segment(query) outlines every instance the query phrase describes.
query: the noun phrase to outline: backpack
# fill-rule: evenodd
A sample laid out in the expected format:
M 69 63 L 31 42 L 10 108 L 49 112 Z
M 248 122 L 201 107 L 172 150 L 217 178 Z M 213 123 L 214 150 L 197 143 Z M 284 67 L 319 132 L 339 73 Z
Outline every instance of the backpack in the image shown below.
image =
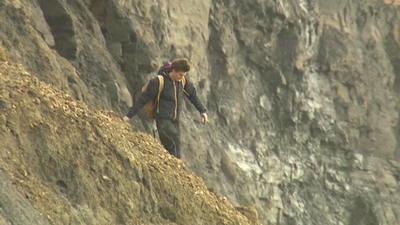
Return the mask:
M 160 98 L 161 94 L 164 89 L 164 78 L 162 75 L 158 75 L 157 77 L 159 81 L 159 87 L 157 97 L 154 101 L 152 100 L 148 101 L 145 105 L 144 108 L 145 106 L 146 113 L 149 119 L 155 119 L 156 114 L 159 110 L 159 106 Z M 146 91 L 149 83 L 151 81 L 147 81 L 141 90 L 142 93 Z M 186 84 L 186 79 L 184 76 L 181 82 L 184 88 Z
M 158 109 L 161 93 L 164 88 L 164 78 L 162 75 L 158 75 L 157 77 L 159 81 L 159 87 L 157 97 L 155 100 L 151 100 L 146 103 L 144 107 L 145 107 L 146 113 L 149 119 L 154 119 L 156 115 L 156 106 L 157 108 L 157 113 L 159 109 L 159 107 Z M 147 89 L 148 85 L 150 81 L 147 81 L 142 88 L 141 91 L 143 94 Z

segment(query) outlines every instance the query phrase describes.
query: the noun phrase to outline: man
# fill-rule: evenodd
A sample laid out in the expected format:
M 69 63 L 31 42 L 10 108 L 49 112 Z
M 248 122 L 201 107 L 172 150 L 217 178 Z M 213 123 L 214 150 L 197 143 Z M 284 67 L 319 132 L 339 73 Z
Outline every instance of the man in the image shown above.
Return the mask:
M 188 97 L 190 101 L 200 113 L 203 124 L 204 123 L 208 122 L 208 118 L 205 107 L 201 103 L 196 94 L 196 90 L 192 83 L 187 80 L 185 76 L 190 69 L 189 63 L 187 59 L 181 58 L 173 61 L 168 68 L 162 68 L 159 72 L 164 78 L 164 87 L 161 92 L 158 104 L 156 107 L 156 114 L 155 118 L 159 136 L 162 144 L 168 151 L 171 154 L 178 158 L 181 158 L 180 139 L 179 117 L 182 107 L 182 101 L 184 96 Z M 127 121 L 138 113 L 139 110 L 149 101 L 157 102 L 159 87 L 160 89 L 160 81 L 157 77 L 149 81 L 147 88 L 141 95 L 136 102 L 131 108 L 128 113 L 123 119 Z

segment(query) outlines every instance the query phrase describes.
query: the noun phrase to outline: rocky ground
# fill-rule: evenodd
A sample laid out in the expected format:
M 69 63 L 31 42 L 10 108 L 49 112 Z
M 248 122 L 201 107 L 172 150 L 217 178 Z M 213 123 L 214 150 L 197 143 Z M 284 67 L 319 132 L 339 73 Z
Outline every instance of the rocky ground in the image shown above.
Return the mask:
M 256 209 L 263 224 L 274 225 L 307 225 L 311 224 L 344 225 L 378 224 L 387 225 L 400 224 L 399 174 L 400 150 L 399 112 L 400 108 L 400 9 L 397 3 L 386 0 L 353 1 L 349 0 L 259 0 L 255 1 L 193 0 L 148 1 L 138 0 L 119 1 L 115 0 L 48 1 L 44 0 L 0 0 L 0 45 L 7 53 L 0 56 L 13 62 L 22 64 L 32 74 L 70 95 L 72 99 L 79 100 L 98 110 L 110 110 L 119 115 L 126 113 L 141 86 L 164 61 L 178 56 L 190 58 L 192 70 L 187 78 L 197 86 L 199 96 L 208 108 L 210 123 L 205 126 L 199 122 L 197 112 L 190 104 L 186 104 L 182 117 L 183 160 L 189 169 L 203 178 L 208 188 L 226 197 L 236 204 Z M 149 132 L 152 124 L 141 115 L 132 121 L 133 129 Z
M 83 103 L 75 101 L 69 95 L 57 90 L 51 85 L 41 82 L 25 71 L 21 65 L 13 65 L 2 62 L 0 66 L 0 137 L 1 141 L 0 162 L 0 224 L 8 225 L 13 224 L 25 225 L 40 224 L 155 224 L 257 224 L 256 212 L 242 207 L 236 208 L 226 199 L 209 192 L 203 181 L 187 169 L 183 162 L 172 157 L 151 137 L 144 134 L 132 132 L 129 125 L 121 120 L 120 116 L 108 111 L 95 111 Z M 246 219 L 245 214 L 253 221 Z

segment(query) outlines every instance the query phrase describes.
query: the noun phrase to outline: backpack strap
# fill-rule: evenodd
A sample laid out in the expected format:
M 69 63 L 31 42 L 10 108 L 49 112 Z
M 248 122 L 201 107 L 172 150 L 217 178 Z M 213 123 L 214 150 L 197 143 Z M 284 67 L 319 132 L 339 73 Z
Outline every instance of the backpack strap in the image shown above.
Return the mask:
M 184 94 L 186 94 L 187 96 L 191 96 L 189 94 L 185 89 L 185 88 L 187 81 L 185 76 L 184 75 L 181 81 L 182 82 L 182 86 Z
M 181 80 L 183 88 L 185 87 L 186 83 L 186 78 L 187 77 L 183 76 L 182 80 Z
M 159 105 L 161 93 L 163 91 L 164 87 L 164 77 L 162 75 L 158 75 L 157 77 L 159 81 L 159 85 L 157 99 L 157 114 L 159 111 Z

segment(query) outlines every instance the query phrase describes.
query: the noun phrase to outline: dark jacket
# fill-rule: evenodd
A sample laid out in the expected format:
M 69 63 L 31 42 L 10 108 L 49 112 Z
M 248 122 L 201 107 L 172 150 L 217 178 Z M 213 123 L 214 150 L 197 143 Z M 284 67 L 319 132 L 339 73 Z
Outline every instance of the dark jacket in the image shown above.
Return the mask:
M 184 97 L 185 95 L 201 114 L 202 113 L 206 112 L 206 108 L 202 105 L 196 93 L 196 89 L 190 81 L 186 79 L 186 83 L 184 89 L 182 83 L 183 82 L 177 82 L 172 80 L 167 73 L 163 73 L 164 79 L 164 88 L 160 96 L 160 100 L 158 110 L 156 113 L 156 118 L 161 118 L 175 120 L 179 120 L 179 116 L 182 108 L 183 95 Z M 127 117 L 131 118 L 138 113 L 139 110 L 149 101 L 154 101 L 157 97 L 158 92 L 159 88 L 159 81 L 157 77 L 150 80 L 146 91 L 141 94 L 135 104 L 132 106 L 127 115 Z

